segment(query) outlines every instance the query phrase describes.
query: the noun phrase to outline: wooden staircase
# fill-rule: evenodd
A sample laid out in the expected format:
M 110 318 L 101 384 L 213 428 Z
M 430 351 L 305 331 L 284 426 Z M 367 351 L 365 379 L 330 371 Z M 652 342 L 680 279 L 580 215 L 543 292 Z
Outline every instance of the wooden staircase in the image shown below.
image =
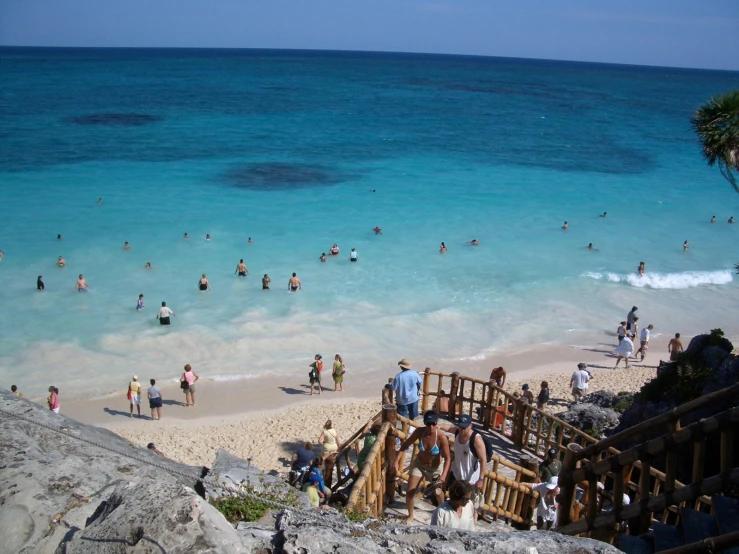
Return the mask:
M 655 553 L 676 554 L 707 552 L 730 554 L 739 554 L 739 500 L 721 495 L 711 496 L 712 514 L 701 512 L 686 507 L 680 508 L 680 524 L 676 526 L 653 522 L 652 531 L 637 537 L 625 534 L 619 536 L 619 548 L 627 554 L 651 554 Z

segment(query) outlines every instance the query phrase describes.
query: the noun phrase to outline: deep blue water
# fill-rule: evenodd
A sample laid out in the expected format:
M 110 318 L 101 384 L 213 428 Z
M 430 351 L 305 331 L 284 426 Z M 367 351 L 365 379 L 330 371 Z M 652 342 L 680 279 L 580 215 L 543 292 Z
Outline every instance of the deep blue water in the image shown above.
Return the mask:
M 713 95 L 739 87 L 739 73 L 482 57 L 345 52 L 240 50 L 0 48 L 0 248 L 6 253 L 0 267 L 0 382 L 39 392 L 61 370 L 67 392 L 109 393 L 132 371 L 171 377 L 188 361 L 210 376 L 299 374 L 315 352 L 340 352 L 356 372 L 387 367 L 405 355 L 436 366 L 474 357 L 494 360 L 495 353 L 542 343 L 589 344 L 614 328 L 634 302 L 660 332 L 699 332 L 718 326 L 736 334 L 737 287 L 730 267 L 739 260 L 737 227 L 725 224 L 729 216 L 739 217 L 739 196 L 702 158 L 689 122 L 694 109 Z M 178 313 L 171 329 L 160 329 L 153 315 L 163 299 Z M 287 279 L 294 270 L 303 279 L 304 291 L 286 295 Z M 87 295 L 71 292 L 78 273 L 84 273 L 92 288 Z M 342 255 L 322 265 L 317 257 L 338 242 Z M 251 271 L 245 282 L 232 275 L 240 257 Z M 206 271 L 214 290 L 201 294 L 194 285 Z M 263 293 L 258 278 L 268 272 L 274 289 Z M 134 309 L 138 293 L 146 294 L 147 308 L 139 314 Z M 633 276 L 640 260 L 647 262 L 647 278 Z M 347 262 L 350 247 L 361 253 L 358 265 Z M 39 273 L 48 287 L 41 295 L 34 288 Z M 53 264 L 60 254 L 69 262 L 63 270 Z M 437 251 L 441 240 L 450 248 L 442 257 Z

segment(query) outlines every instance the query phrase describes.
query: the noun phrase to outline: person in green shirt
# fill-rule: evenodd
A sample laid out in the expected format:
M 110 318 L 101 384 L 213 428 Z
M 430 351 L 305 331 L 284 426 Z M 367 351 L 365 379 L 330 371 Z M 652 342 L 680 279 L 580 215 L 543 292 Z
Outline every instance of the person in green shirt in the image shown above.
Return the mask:
M 557 477 L 562 468 L 562 465 L 558 458 L 556 448 L 550 448 L 547 453 L 547 458 L 539 465 L 539 476 L 542 483 L 545 483 L 550 481 L 552 477 Z
M 373 424 L 372 419 L 367 422 L 363 432 L 365 433 L 363 447 L 357 458 L 357 472 L 361 472 L 367 457 L 372 447 L 375 443 L 377 439 L 377 435 L 381 427 L 381 423 L 378 422 Z
M 320 482 L 320 478 L 315 474 L 310 476 L 308 480 L 303 487 L 303 491 L 308 493 L 312 508 L 318 508 L 320 505 L 322 494 L 318 488 Z

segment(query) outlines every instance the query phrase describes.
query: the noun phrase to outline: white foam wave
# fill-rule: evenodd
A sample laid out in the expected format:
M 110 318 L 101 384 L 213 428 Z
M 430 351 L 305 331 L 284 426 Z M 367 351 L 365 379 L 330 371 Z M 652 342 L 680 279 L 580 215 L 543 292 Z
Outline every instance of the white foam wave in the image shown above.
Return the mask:
M 247 379 L 251 379 L 257 377 L 257 375 L 251 374 L 234 374 L 232 375 L 219 375 L 209 376 L 208 379 L 212 381 L 219 382 L 225 382 L 241 380 Z
M 637 274 L 594 273 L 588 273 L 584 275 L 593 279 L 624 283 L 634 287 L 658 289 L 683 289 L 707 285 L 723 285 L 732 282 L 733 278 L 731 271 L 727 270 L 717 271 L 694 271 L 674 273 L 647 273 L 641 276 Z

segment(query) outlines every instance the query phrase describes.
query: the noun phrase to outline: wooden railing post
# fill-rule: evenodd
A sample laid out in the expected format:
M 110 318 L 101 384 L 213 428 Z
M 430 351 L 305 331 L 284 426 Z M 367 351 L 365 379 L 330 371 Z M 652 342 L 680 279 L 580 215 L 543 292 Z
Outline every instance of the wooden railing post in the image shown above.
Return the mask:
M 494 390 L 495 381 L 490 380 L 488 384 L 487 394 L 483 408 L 483 428 L 488 431 L 491 427 L 494 413 L 496 414 L 497 406 L 493 406 L 495 389 Z
M 727 474 L 732 471 L 733 453 L 733 431 L 730 427 L 721 431 L 720 436 L 720 474 Z
M 664 492 L 668 493 L 674 491 L 677 471 L 677 451 L 674 449 L 668 449 L 666 453 L 665 468 Z M 667 425 L 670 436 L 679 429 L 679 421 L 672 421 Z
M 524 440 L 524 435 L 526 408 L 528 404 L 523 402 L 519 399 L 515 399 L 514 404 L 514 414 L 513 423 L 512 440 L 516 449 L 520 450 L 523 448 Z
M 384 387 L 382 390 L 382 405 L 392 404 L 392 390 Z
M 650 460 L 641 460 L 640 474 L 638 486 L 638 497 L 639 503 L 645 506 L 650 498 L 651 464 Z M 642 514 L 630 522 L 630 526 L 631 534 L 638 536 L 648 531 L 652 517 L 652 513 L 648 512 Z
M 425 413 L 429 408 L 429 394 L 430 374 L 431 370 L 428 366 L 424 371 L 423 380 L 423 395 L 421 413 Z
M 575 493 L 577 484 L 573 479 L 572 474 L 577 466 L 577 454 L 583 449 L 580 445 L 573 443 L 568 444 L 558 482 L 560 489 L 561 500 L 558 508 L 557 521 L 558 527 L 564 526 L 572 522 L 574 506 L 576 499 Z
M 693 467 L 692 480 L 694 483 L 702 480 L 704 476 L 704 466 L 706 446 L 706 441 L 704 437 L 694 443 L 693 462 Z
M 520 524 L 520 528 L 524 530 L 530 530 L 534 513 L 536 506 L 536 502 L 533 496 L 525 495 L 521 507 L 520 515 L 523 520 L 523 524 Z M 533 473 L 533 475 L 522 473 L 520 480 L 521 483 L 530 483 L 532 487 L 538 473 L 538 468 L 539 464 L 536 459 L 528 455 L 520 455 L 519 464 Z
M 459 380 L 459 373 L 454 371 L 451 375 L 451 382 L 449 394 L 449 398 L 448 417 L 450 421 L 455 421 L 456 417 L 456 409 L 458 392 Z
M 390 424 L 390 428 L 386 436 L 385 451 L 385 497 L 384 501 L 386 505 L 392 504 L 395 499 L 395 484 L 397 476 L 395 467 L 396 457 L 396 429 L 397 415 L 396 406 L 392 404 L 383 405 L 382 412 L 382 421 Z

